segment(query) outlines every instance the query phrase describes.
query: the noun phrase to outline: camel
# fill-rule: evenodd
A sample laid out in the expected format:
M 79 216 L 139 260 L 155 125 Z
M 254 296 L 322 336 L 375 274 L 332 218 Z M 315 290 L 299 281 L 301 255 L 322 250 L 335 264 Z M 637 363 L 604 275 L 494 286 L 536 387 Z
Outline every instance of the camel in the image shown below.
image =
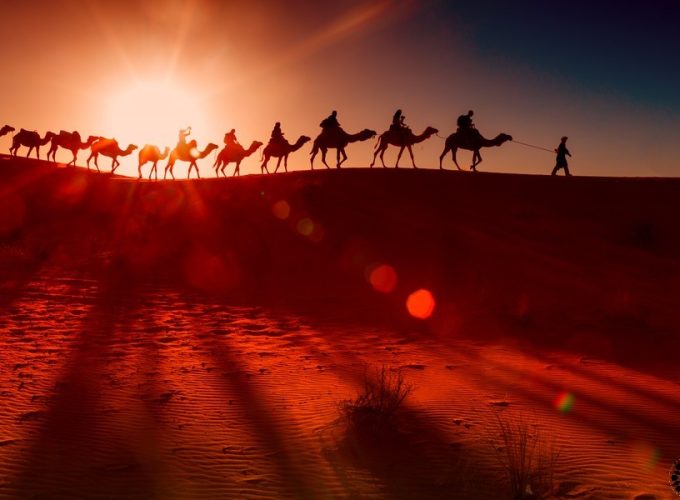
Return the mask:
M 451 150 L 453 160 L 458 170 L 462 170 L 457 162 L 456 155 L 458 148 L 473 151 L 472 164 L 469 169 L 476 172 L 476 167 L 482 160 L 479 150 L 484 147 L 490 147 L 499 146 L 507 141 L 511 141 L 512 137 L 508 134 L 502 133 L 493 139 L 485 139 L 475 128 L 467 132 L 458 131 L 450 135 L 445 142 L 445 147 L 440 157 L 440 169 L 443 169 L 442 162 L 445 155 Z
M 131 143 L 125 150 L 120 149 L 118 142 L 114 139 L 100 138 L 91 145 L 91 154 L 87 160 L 87 168 L 90 169 L 90 160 L 94 158 L 96 169 L 97 167 L 97 172 L 101 172 L 98 166 L 98 155 L 100 154 L 112 158 L 111 173 L 115 173 L 116 168 L 120 165 L 118 158 L 120 156 L 128 156 L 139 147 Z
M 213 166 L 218 178 L 220 172 L 226 177 L 225 169 L 228 164 L 234 161 L 236 164 L 233 176 L 240 175 L 240 165 L 243 159 L 253 154 L 264 143 L 257 141 L 253 141 L 251 145 L 248 149 L 244 149 L 240 144 L 235 146 L 225 146 L 219 153 Z
M 314 168 L 314 159 L 320 149 L 322 153 L 322 162 L 328 168 L 330 168 L 326 162 L 326 154 L 328 149 L 332 148 L 337 149 L 337 168 L 341 168 L 341 164 L 348 159 L 344 148 L 350 143 L 367 140 L 375 136 L 376 132 L 372 130 L 365 129 L 356 134 L 348 134 L 342 128 L 335 130 L 323 131 L 314 141 L 310 160 L 312 171 Z
M 169 147 L 166 146 L 162 154 L 157 146 L 146 144 L 139 152 L 139 162 L 138 169 L 139 179 L 142 179 L 142 166 L 148 162 L 152 162 L 152 167 L 149 174 L 149 181 L 153 173 L 155 173 L 155 180 L 158 180 L 157 169 L 157 164 L 159 160 L 163 160 L 167 158 L 170 151 Z
M 49 162 L 51 157 L 51 161 L 56 162 L 56 153 L 59 147 L 69 150 L 73 154 L 73 158 L 67 165 L 76 165 L 77 156 L 79 149 L 87 149 L 100 138 L 96 136 L 89 136 L 87 142 L 81 142 L 80 134 L 77 131 L 72 133 L 61 131 L 52 137 L 50 151 L 49 149 L 47 156 Z
M 276 174 L 283 158 L 284 162 L 284 168 L 287 173 L 287 160 L 289 154 L 298 150 L 305 144 L 311 140 L 311 138 L 303 135 L 302 134 L 295 143 L 291 145 L 285 138 L 283 142 L 271 142 L 264 148 L 262 156 L 261 173 L 265 171 L 269 172 L 267 166 L 269 160 L 272 156 L 278 158 L 277 166 L 274 172 Z
M 412 160 L 413 167 L 416 168 L 412 149 L 412 145 L 422 142 L 428 139 L 434 134 L 438 133 L 438 130 L 432 127 L 427 127 L 422 134 L 416 135 L 409 129 L 398 131 L 391 129 L 381 134 L 376 145 L 373 161 L 370 166 L 372 168 L 375 163 L 377 155 L 380 154 L 381 163 L 385 168 L 384 158 L 384 154 L 390 144 L 401 148 L 397 157 L 395 168 L 397 168 L 404 149 L 407 149 Z
M 196 160 L 204 158 L 214 150 L 220 147 L 216 144 L 210 142 L 203 151 L 199 151 L 196 146 L 197 144 L 194 139 L 187 144 L 178 144 L 170 153 L 167 165 L 166 165 L 164 173 L 164 179 L 166 178 L 168 171 L 169 171 L 174 181 L 175 177 L 173 171 L 175 162 L 178 160 L 185 161 L 190 163 L 188 171 L 188 178 L 190 178 L 192 168 L 195 168 L 198 178 L 200 177 Z
M 26 157 L 29 157 L 34 148 L 36 151 L 37 158 L 40 159 L 39 153 L 40 147 L 48 143 L 55 134 L 52 132 L 47 132 L 45 136 L 42 139 L 36 131 L 28 131 L 22 128 L 19 132 L 14 135 L 10 152 L 10 153 L 16 157 L 19 147 L 24 146 L 29 148 Z
M 11 126 L 7 125 L 4 125 L 0 130 L 0 137 L 1 137 L 11 132 L 15 131 L 15 128 Z

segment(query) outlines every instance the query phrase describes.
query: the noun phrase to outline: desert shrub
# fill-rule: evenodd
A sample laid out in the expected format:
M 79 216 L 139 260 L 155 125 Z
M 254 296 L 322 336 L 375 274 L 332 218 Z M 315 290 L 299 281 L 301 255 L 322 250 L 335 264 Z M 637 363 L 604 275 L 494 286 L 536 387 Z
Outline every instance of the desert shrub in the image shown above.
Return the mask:
M 379 432 L 393 427 L 395 416 L 405 400 L 412 392 L 413 386 L 405 381 L 403 374 L 400 370 L 391 370 L 383 365 L 381 369 L 371 373 L 367 370 L 364 377 L 364 385 L 363 390 L 355 399 L 342 401 L 339 406 L 340 413 L 352 430 L 371 432 Z
M 554 488 L 554 471 L 559 455 L 552 443 L 548 443 L 542 434 L 535 428 L 531 429 L 529 424 L 520 417 L 514 420 L 504 417 L 500 413 L 496 413 L 499 438 L 493 442 L 494 448 L 498 453 L 499 460 L 513 500 L 550 498 Z

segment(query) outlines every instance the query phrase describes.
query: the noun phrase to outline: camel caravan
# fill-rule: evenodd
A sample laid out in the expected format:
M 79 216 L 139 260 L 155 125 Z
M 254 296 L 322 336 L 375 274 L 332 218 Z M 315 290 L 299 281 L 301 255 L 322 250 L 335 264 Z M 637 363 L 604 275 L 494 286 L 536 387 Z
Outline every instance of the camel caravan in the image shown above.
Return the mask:
M 138 179 L 144 178 L 142 169 L 146 164 L 151 163 L 148 179 L 158 180 L 158 161 L 166 161 L 163 180 L 169 176 L 174 180 L 174 164 L 179 161 L 188 163 L 188 179 L 194 169 L 199 179 L 198 160 L 203 159 L 220 147 L 210 142 L 200 151 L 196 140 L 187 140 L 191 132 L 191 126 L 179 131 L 178 141 L 174 148 L 166 147 L 162 150 L 156 145 L 146 145 L 140 149 L 132 143 L 123 149 L 116 140 L 97 136 L 90 136 L 84 142 L 78 132 L 48 132 L 42 137 L 35 131 L 20 129 L 12 138 L 10 154 L 16 157 L 21 146 L 27 148 L 26 158 L 35 150 L 36 156 L 40 160 L 40 147 L 50 144 L 47 156 L 48 161 L 56 162 L 56 153 L 60 147 L 72 153 L 72 159 L 67 165 L 75 167 L 79 150 L 91 150 L 86 162 L 89 171 L 92 159 L 97 172 L 101 172 L 97 161 L 100 154 L 111 159 L 111 174 L 120 166 L 119 157 L 129 156 L 138 149 Z M 322 164 L 328 169 L 327 154 L 329 149 L 334 149 L 336 153 L 335 164 L 338 169 L 348 158 L 346 149 L 350 144 L 372 139 L 378 134 L 373 130 L 365 129 L 353 134 L 348 133 L 340 126 L 336 110 L 329 116 L 320 122 L 321 132 L 313 141 L 310 156 L 310 166 L 313 171 L 315 159 L 320 151 Z M 458 149 L 473 151 L 471 170 L 475 171 L 482 159 L 480 152 L 482 148 L 499 146 L 513 138 L 503 132 L 493 139 L 486 139 L 477 130 L 472 122 L 473 111 L 458 118 L 456 131 L 445 139 L 444 149 L 440 157 L 440 169 L 444 169 L 443 160 L 450 151 L 456 169 L 461 170 L 456 155 Z M 438 134 L 438 129 L 429 126 L 420 134 L 415 134 L 406 124 L 401 110 L 397 110 L 387 131 L 378 136 L 370 168 L 374 168 L 377 158 L 385 168 L 384 154 L 391 145 L 399 149 L 394 168 L 398 168 L 403 152 L 408 151 L 413 168 L 417 168 L 412 147 Z M 292 144 L 284 137 L 280 122 L 276 122 L 269 140 L 263 149 L 260 160 L 261 173 L 270 173 L 268 166 L 270 159 L 276 158 L 277 162 L 273 173 L 277 173 L 283 161 L 284 170 L 288 173 L 288 157 L 311 141 L 310 137 L 302 135 Z M 234 163 L 233 177 L 239 175 L 242 161 L 257 152 L 265 143 L 255 140 L 246 148 L 240 144 L 236 137 L 237 132 L 233 129 L 224 136 L 224 146 L 217 154 L 213 166 L 216 177 L 227 177 L 226 170 L 229 164 Z M 0 129 L 0 136 L 16 132 L 13 127 L 6 125 Z

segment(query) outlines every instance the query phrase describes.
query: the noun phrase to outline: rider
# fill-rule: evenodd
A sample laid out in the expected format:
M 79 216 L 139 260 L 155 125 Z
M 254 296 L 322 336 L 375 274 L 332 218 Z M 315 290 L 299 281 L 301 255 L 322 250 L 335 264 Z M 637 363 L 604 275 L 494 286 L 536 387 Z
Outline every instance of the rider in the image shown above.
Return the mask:
M 337 111 L 334 110 L 328 117 L 321 121 L 320 126 L 324 131 L 332 129 L 339 129 L 340 125 L 337 118 Z
M 191 132 L 191 126 L 190 126 L 185 129 L 180 129 L 179 132 L 179 137 L 178 144 L 181 146 L 185 146 L 187 145 L 186 138 Z
M 458 117 L 457 121 L 458 131 L 465 131 L 470 130 L 475 128 L 474 123 L 473 125 L 472 117 L 474 114 L 474 110 L 470 110 L 465 114 Z
M 271 133 L 270 139 L 269 142 L 272 143 L 281 143 L 285 142 L 284 134 L 283 133 L 281 129 L 281 125 L 280 122 L 276 122 L 276 123 Z
M 405 117 L 402 113 L 402 109 L 398 109 L 393 116 L 392 123 L 390 127 L 390 131 L 396 132 L 400 134 L 404 134 L 410 129 L 405 123 Z
M 236 130 L 232 128 L 230 132 L 226 133 L 224 137 L 224 142 L 227 146 L 228 147 L 235 147 L 240 145 L 236 137 L 235 131 Z

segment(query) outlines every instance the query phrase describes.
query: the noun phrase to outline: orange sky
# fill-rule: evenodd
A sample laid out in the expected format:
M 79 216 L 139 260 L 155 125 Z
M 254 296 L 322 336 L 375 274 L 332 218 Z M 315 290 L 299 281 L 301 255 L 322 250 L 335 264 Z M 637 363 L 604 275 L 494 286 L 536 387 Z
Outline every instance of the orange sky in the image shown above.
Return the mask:
M 55 2 L 1 2 L 4 23 L 0 38 L 3 49 L 3 70 L 0 76 L 0 122 L 41 132 L 64 129 L 117 138 L 122 146 L 152 142 L 172 146 L 178 128 L 191 124 L 200 147 L 210 141 L 221 145 L 224 132 L 234 127 L 244 146 L 255 140 L 266 142 L 274 122 L 280 120 L 291 142 L 301 135 L 317 136 L 319 121 L 337 108 L 342 126 L 350 133 L 365 128 L 385 131 L 396 108 L 402 108 L 415 133 L 432 124 L 444 136 L 454 131 L 456 115 L 474 108 L 477 127 L 489 138 L 506 131 L 520 141 L 554 149 L 562 135 L 569 135 L 572 173 L 584 175 L 677 175 L 677 144 L 680 118 L 675 110 L 651 109 L 612 93 L 578 88 L 552 74 L 479 51 L 467 27 L 439 19 L 436 1 L 352 0 L 312 6 L 306 2 L 175 0 L 146 2 L 77 0 Z M 549 173 L 554 163 L 554 155 L 511 143 L 483 151 L 483 171 Z M 179 100 L 169 117 L 153 117 L 158 102 L 141 109 L 131 103 L 136 81 L 152 87 L 166 81 L 162 99 Z M 444 140 L 435 137 L 413 149 L 420 166 L 436 168 Z M 348 167 L 369 164 L 375 141 L 350 145 Z M 308 168 L 309 145 L 290 159 L 291 168 Z M 242 173 L 258 173 L 259 154 L 244 161 Z M 119 173 L 134 174 L 136 157 L 124 159 Z M 207 176 L 213 155 L 201 162 L 201 173 Z M 10 136 L 0 138 L 0 151 L 8 152 Z M 471 154 L 461 151 L 462 165 L 469 165 Z M 397 152 L 391 149 L 386 155 L 392 165 Z M 187 168 L 178 166 L 175 173 L 184 177 Z M 84 164 L 87 153 L 81 151 L 79 164 Z

